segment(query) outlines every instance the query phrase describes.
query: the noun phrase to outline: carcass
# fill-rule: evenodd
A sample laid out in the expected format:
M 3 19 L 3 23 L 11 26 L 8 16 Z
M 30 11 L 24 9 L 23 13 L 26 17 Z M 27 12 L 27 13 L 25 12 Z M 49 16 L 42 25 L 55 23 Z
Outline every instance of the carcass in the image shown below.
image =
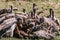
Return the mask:
M 36 36 L 40 38 L 44 38 L 44 40 L 53 40 L 54 36 L 54 34 L 49 33 L 44 30 L 41 30 L 37 31 L 33 33 L 35 37 Z

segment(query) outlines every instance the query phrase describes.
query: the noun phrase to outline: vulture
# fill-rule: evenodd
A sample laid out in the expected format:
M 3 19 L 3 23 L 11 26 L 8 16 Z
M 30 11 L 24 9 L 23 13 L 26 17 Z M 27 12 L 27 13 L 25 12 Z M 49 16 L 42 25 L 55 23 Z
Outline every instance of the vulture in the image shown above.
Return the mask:
M 12 8 L 8 9 L 1 9 L 0 11 L 0 15 L 3 14 L 8 13 L 12 13 L 13 9 L 13 6 L 9 6 Z

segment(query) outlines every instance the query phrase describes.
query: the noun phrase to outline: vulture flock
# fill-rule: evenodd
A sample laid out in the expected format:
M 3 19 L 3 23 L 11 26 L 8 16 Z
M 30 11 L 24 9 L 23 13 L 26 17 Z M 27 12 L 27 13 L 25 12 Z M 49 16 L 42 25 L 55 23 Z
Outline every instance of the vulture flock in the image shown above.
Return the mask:
M 0 38 L 4 37 L 5 36 L 13 37 L 24 38 L 28 37 L 29 38 L 36 39 L 40 38 L 38 39 L 43 38 L 45 40 L 53 40 L 57 33 L 58 35 L 59 33 L 59 27 L 60 29 L 59 24 L 59 20 L 55 17 L 54 12 L 52 8 L 49 9 L 50 14 L 47 16 L 39 16 L 39 14 L 40 14 L 44 11 L 40 11 L 39 13 L 36 13 L 36 10 L 39 8 L 36 8 L 36 4 L 34 3 L 33 2 L 33 7 L 31 11 L 28 13 L 27 14 L 25 9 L 23 9 L 23 12 L 20 12 L 12 13 L 13 9 L 12 5 L 10 10 L 9 8 L 9 10 L 5 9 L 0 10 Z

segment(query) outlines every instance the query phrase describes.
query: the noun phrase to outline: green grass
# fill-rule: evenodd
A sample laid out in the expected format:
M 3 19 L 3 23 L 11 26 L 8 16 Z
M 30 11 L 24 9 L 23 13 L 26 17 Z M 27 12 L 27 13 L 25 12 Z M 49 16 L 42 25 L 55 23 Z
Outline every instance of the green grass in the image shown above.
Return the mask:
M 52 1 L 54 2 L 48 1 L 49 2 L 45 1 L 45 2 L 40 1 L 36 1 L 38 2 L 34 2 L 36 3 L 39 10 L 48 9 L 47 11 L 44 11 L 44 15 L 48 15 L 49 14 L 49 10 L 48 12 L 49 8 L 53 8 L 55 13 L 55 15 L 58 19 L 59 18 L 60 21 L 60 6 L 59 2 L 60 4 L 59 0 L 58 2 Z M 0 9 L 5 8 L 11 8 L 9 6 L 12 4 L 17 7 L 18 7 L 19 10 L 17 10 L 21 12 L 23 7 L 24 8 L 25 8 L 28 13 L 32 8 L 32 1 L 31 3 L 29 2 L 20 2 L 22 1 L 18 2 L 12 1 L 14 2 L 6 2 L 8 3 L 4 2 L 0 2 Z M 21 5 L 18 4 L 21 3 Z M 2 5 L 2 3 L 3 3 L 3 4 Z
M 13 38 L 8 37 L 0 39 L 1 40 L 32 40 L 27 38 L 25 39 L 21 38 L 23 39 L 17 38 Z M 60 38 L 59 37 L 55 37 L 55 39 L 53 40 L 60 40 Z M 38 40 L 42 40 L 44 39 L 40 39 Z M 35 40 L 37 40 L 36 38 Z
M 32 40 L 27 38 L 25 39 L 21 38 L 23 39 L 17 38 L 13 38 L 8 37 L 0 39 L 1 40 Z M 42 40 L 44 39 L 39 39 Z M 36 38 L 35 40 L 37 40 Z

